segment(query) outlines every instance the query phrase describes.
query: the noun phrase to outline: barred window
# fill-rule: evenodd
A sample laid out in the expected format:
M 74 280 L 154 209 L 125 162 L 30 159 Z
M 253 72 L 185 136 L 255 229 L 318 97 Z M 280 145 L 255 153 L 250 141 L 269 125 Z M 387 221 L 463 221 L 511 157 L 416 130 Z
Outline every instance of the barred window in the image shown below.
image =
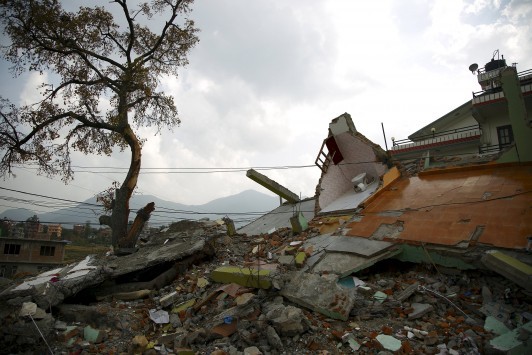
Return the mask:
M 55 246 L 41 246 L 40 251 L 40 255 L 43 256 L 54 256 L 55 252 Z
M 4 254 L 13 255 L 19 255 L 20 253 L 21 245 L 19 244 L 12 244 L 6 243 L 4 246 Z

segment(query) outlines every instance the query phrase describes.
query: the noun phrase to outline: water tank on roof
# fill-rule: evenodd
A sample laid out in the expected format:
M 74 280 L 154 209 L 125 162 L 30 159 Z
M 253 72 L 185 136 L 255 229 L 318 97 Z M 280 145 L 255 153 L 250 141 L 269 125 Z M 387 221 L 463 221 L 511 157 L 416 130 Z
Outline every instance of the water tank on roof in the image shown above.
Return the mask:
M 485 64 L 485 72 L 488 72 L 496 69 L 505 67 L 506 66 L 506 62 L 503 56 L 502 55 L 502 59 L 496 59 L 492 58 L 491 61 Z

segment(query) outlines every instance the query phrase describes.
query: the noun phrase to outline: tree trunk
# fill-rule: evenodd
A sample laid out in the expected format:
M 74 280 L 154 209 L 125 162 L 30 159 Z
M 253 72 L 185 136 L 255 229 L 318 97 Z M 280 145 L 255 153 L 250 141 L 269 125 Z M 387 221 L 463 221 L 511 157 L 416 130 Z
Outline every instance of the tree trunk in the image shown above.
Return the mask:
M 116 191 L 115 202 L 113 208 L 110 222 L 110 226 L 112 229 L 112 244 L 115 249 L 120 247 L 119 242 L 121 240 L 127 239 L 128 228 L 129 208 L 129 201 L 137 183 L 141 165 L 141 147 L 139 141 L 134 133 L 128 125 L 122 133 L 122 135 L 130 147 L 131 153 L 131 161 L 128 173 L 120 188 Z

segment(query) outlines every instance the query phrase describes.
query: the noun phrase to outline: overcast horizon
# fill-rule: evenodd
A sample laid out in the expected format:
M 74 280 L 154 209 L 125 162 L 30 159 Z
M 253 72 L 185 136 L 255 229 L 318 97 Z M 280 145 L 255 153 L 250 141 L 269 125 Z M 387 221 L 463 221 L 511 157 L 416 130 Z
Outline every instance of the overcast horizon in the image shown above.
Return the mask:
M 402 139 L 471 99 L 473 91 L 481 90 L 475 77 L 467 68 L 476 62 L 482 68 L 498 49 L 510 65 L 516 61 L 518 71 L 532 69 L 532 3 L 528 1 L 478 0 L 399 1 L 359 2 L 331 0 L 255 0 L 197 0 L 190 16 L 200 30 L 198 43 L 189 56 L 190 65 L 180 70 L 180 77 L 163 77 L 162 88 L 174 96 L 182 124 L 157 136 L 152 128 L 142 128 L 136 132 L 147 141 L 143 148 L 143 158 L 137 193 L 154 195 L 162 199 L 189 205 L 198 205 L 250 189 L 272 195 L 269 191 L 247 178 L 245 172 L 248 168 L 277 167 L 260 172 L 303 197 L 313 197 L 320 175 L 320 169 L 313 165 L 331 120 L 345 112 L 350 114 L 358 131 L 385 149 L 381 123 L 385 128 L 388 147 L 392 137 Z M 9 178 L 0 183 L 5 188 L 78 201 L 84 201 L 110 186 L 113 180 L 123 181 L 130 157 L 129 150 L 109 157 L 76 155 L 73 164 L 77 173 L 70 185 L 63 185 L 59 176 L 52 179 L 36 176 L 32 167 L 16 168 L 17 178 Z M 26 74 L 10 80 L 9 63 L 0 60 L 0 96 L 7 97 L 17 104 L 37 99 L 37 84 L 47 78 L 35 73 Z M 16 208 L 16 202 L 1 200 L 0 211 Z M 1 196 L 25 198 L 20 194 L 2 190 Z M 108 1 L 92 2 L 111 7 Z M 241 168 L 229 173 L 229 168 Z

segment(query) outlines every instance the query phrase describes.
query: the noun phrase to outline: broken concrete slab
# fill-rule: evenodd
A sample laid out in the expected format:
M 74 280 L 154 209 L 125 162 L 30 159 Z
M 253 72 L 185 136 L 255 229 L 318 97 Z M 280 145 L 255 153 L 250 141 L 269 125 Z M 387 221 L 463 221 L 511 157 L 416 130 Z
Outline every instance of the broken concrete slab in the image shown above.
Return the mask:
M 328 251 L 350 253 L 366 257 L 370 257 L 382 253 L 393 246 L 393 243 L 382 241 L 358 237 L 338 236 L 331 236 L 329 239 L 329 243 L 324 249 Z
M 394 293 L 394 298 L 398 301 L 402 302 L 409 298 L 418 288 L 419 286 L 419 282 L 415 282 L 415 283 L 408 286 L 403 290 L 402 291 L 395 294 Z
M 110 260 L 106 265 L 110 270 L 110 277 L 116 277 L 140 270 L 146 269 L 153 266 L 167 262 L 171 262 L 180 260 L 192 255 L 196 256 L 198 260 L 214 254 L 213 246 L 209 244 L 211 241 L 204 238 L 188 238 L 179 236 L 178 233 L 167 237 L 168 242 L 163 245 L 148 245 L 141 248 L 135 253 Z M 188 266 L 187 264 L 184 268 L 185 270 Z
M 495 349 L 503 352 L 506 354 L 528 354 L 532 353 L 532 322 L 528 322 L 522 326 L 501 335 L 491 340 L 490 340 L 489 344 Z M 522 332 L 528 335 L 523 340 L 521 337 Z
M 26 279 L 21 283 L 10 287 L 0 293 L 0 298 L 6 300 L 21 297 L 30 296 L 33 301 L 41 308 L 46 308 L 60 304 L 65 298 L 77 293 L 86 288 L 99 283 L 108 277 L 107 270 L 99 266 L 95 256 L 88 256 L 80 262 L 69 265 L 63 268 L 55 269 L 41 274 L 35 277 Z
M 493 316 L 489 316 L 485 318 L 484 329 L 487 331 L 493 332 L 494 334 L 501 335 L 506 333 L 510 331 L 510 330 L 505 324 L 494 317 Z
M 434 310 L 434 308 L 431 304 L 417 303 L 412 303 L 411 307 L 412 306 L 413 310 L 408 316 L 409 319 L 416 319 L 420 318 L 424 315 Z
M 347 320 L 355 301 L 351 293 L 337 284 L 336 280 L 327 279 L 315 274 L 292 272 L 289 276 L 290 282 L 285 285 L 281 290 L 280 294 L 295 303 L 323 314 L 331 318 L 336 319 Z
M 97 285 L 101 285 L 105 281 L 114 280 L 116 277 L 168 264 L 171 270 L 150 282 L 143 283 L 139 282 L 117 286 L 112 284 L 108 288 L 98 286 L 96 297 L 103 297 L 117 293 L 136 291 L 142 289 L 158 289 L 172 281 L 178 273 L 184 271 L 190 264 L 213 254 L 214 250 L 207 237 L 180 237 L 170 235 L 165 241 L 142 247 L 137 253 L 121 257 L 111 256 L 88 256 L 80 262 L 46 272 L 35 277 L 26 279 L 21 283 L 10 287 L 0 293 L 0 299 L 7 300 L 30 296 L 30 300 L 35 302 L 40 308 L 46 308 L 60 304 L 64 299 Z
M 484 255 L 481 260 L 484 265 L 491 270 L 496 272 L 509 279 L 528 291 L 532 293 L 532 266 L 526 264 L 498 250 L 489 250 Z
M 315 199 L 312 198 L 303 200 L 295 204 L 286 203 L 280 206 L 268 213 L 260 217 L 254 221 L 238 230 L 238 233 L 250 235 L 271 234 L 277 229 L 284 228 L 292 228 L 290 221 L 290 219 L 293 215 L 293 212 L 295 208 L 300 210 L 306 220 L 309 221 L 314 218 L 314 213 Z
M 401 250 L 393 248 L 372 257 L 364 257 L 349 253 L 326 252 L 311 270 L 315 273 L 333 273 L 342 278 L 351 274 L 367 268 L 382 260 L 387 259 L 399 254 Z
M 251 268 L 247 268 L 232 266 L 222 266 L 213 271 L 210 276 L 213 281 L 223 283 L 235 283 L 247 287 L 253 287 L 267 289 L 272 287 L 271 281 L 272 271 L 265 269 L 260 270 Z

